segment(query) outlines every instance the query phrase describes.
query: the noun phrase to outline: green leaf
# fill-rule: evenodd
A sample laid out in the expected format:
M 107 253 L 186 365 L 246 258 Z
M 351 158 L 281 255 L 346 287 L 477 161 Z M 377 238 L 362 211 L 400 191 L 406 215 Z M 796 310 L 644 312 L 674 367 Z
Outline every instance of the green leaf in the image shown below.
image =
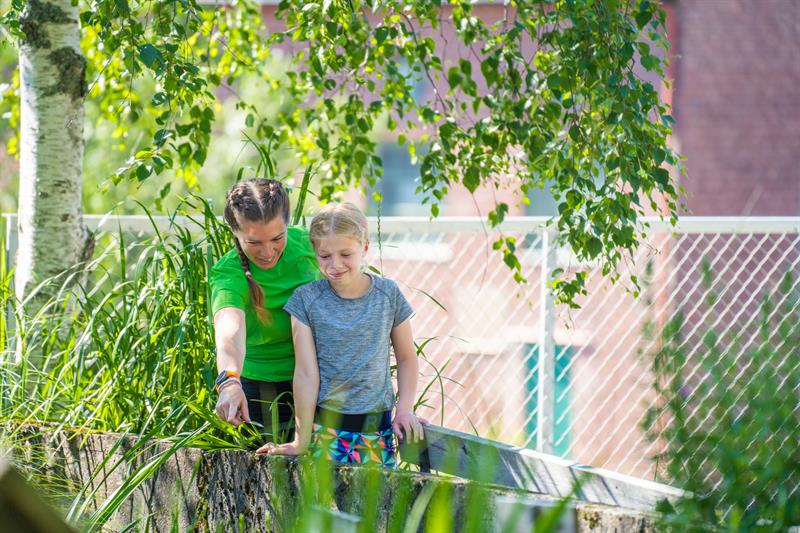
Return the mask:
M 152 171 L 152 167 L 148 165 L 139 165 L 136 170 L 136 176 L 139 181 L 143 181 L 151 175 Z
M 620 53 L 624 63 L 627 63 L 633 56 L 634 52 L 634 48 L 632 44 L 628 42 L 621 48 Z
M 659 185 L 664 186 L 669 183 L 669 173 L 667 169 L 658 167 L 653 172 L 653 176 L 655 180 Z
M 495 227 L 500 225 L 503 221 L 507 213 L 509 208 L 508 204 L 504 203 L 499 203 L 493 211 L 489 212 L 488 217 L 491 227 Z
M 561 78 L 559 74 L 553 74 L 547 78 L 547 86 L 552 90 L 557 90 L 561 88 L 562 82 Z
M 452 89 L 456 89 L 460 85 L 463 80 L 463 77 L 460 70 L 455 67 L 451 67 L 448 71 L 447 77 L 448 83 Z
M 356 162 L 358 165 L 363 167 L 366 163 L 367 157 L 365 152 L 361 150 L 357 150 L 354 154 L 354 158 Z
M 479 169 L 474 165 L 470 165 L 467 169 L 463 179 L 463 183 L 466 188 L 471 192 L 475 192 L 480 184 Z
M 591 259 L 593 259 L 602 252 L 602 242 L 598 238 L 591 236 L 586 242 L 586 251 Z
M 641 57 L 640 61 L 643 67 L 647 70 L 651 71 L 655 70 L 659 63 L 659 59 L 652 55 L 647 55 Z
M 158 106 L 170 100 L 169 96 L 164 92 L 157 92 L 152 96 L 151 102 L 153 106 Z
M 385 26 L 381 26 L 375 29 L 375 34 L 376 40 L 379 45 L 386 41 L 389 37 L 390 33 L 389 28 Z
M 156 146 L 162 146 L 166 140 L 174 137 L 174 131 L 166 129 L 160 129 L 155 133 L 154 138 L 154 142 Z
M 203 165 L 205 161 L 207 156 L 207 152 L 206 148 L 202 146 L 198 146 L 195 150 L 193 154 L 193 158 L 196 163 L 201 166 Z
M 481 62 L 480 67 L 481 71 L 488 86 L 494 85 L 498 80 L 498 70 L 497 72 L 498 63 L 497 59 L 493 57 L 490 57 Z
M 640 10 L 636 13 L 635 19 L 639 30 L 643 29 L 652 17 L 651 4 L 647 1 L 643 1 L 640 6 Z
M 192 147 L 190 143 L 182 143 L 177 150 L 182 162 L 186 162 L 191 158 L 192 154 Z
M 122 16 L 126 16 L 130 15 L 130 9 L 127 0 L 115 0 L 115 4 L 117 12 Z
M 149 68 L 153 68 L 153 65 L 157 62 L 163 62 L 164 59 L 161 53 L 157 48 L 150 44 L 146 44 L 139 47 L 139 57 L 142 62 Z

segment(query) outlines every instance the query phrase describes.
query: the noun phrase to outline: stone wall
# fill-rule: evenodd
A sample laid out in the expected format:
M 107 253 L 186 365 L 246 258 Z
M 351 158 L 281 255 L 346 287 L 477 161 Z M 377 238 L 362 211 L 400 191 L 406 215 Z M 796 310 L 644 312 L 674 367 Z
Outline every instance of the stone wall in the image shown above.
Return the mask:
M 310 509 L 301 503 L 316 497 L 315 492 L 326 485 L 310 461 L 258 456 L 248 451 L 236 450 L 212 452 L 183 448 L 174 453 L 126 499 L 108 523 L 107 529 L 118 530 L 138 519 L 138 530 L 169 531 L 176 524 L 179 531 L 238 531 L 240 523 L 244 531 L 280 531 L 293 529 L 299 511 Z M 515 496 L 551 507 L 554 500 L 545 496 L 480 485 L 455 478 L 420 473 L 340 466 L 333 474 L 331 507 L 375 523 L 374 531 L 402 531 L 418 499 L 450 498 L 450 512 L 446 514 L 448 529 L 463 530 L 465 522 L 470 519 L 480 532 L 494 528 L 495 496 Z M 115 434 L 59 431 L 27 426 L 5 429 L 6 443 L 15 449 L 14 462 L 26 468 L 33 468 L 62 484 L 66 481 L 75 491 L 84 484 L 97 491 L 88 499 L 87 515 L 113 494 L 136 469 L 153 461 L 171 448 L 167 441 L 142 441 L 135 437 Z M 577 502 L 570 516 L 578 531 L 653 531 L 652 517 L 645 514 L 613 507 Z M 431 517 L 426 510 L 420 519 L 421 529 Z

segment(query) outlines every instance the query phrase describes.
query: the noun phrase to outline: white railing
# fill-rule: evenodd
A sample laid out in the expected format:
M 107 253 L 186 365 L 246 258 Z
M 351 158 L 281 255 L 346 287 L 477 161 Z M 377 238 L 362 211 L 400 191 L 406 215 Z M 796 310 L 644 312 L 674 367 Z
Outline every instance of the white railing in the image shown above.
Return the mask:
M 647 240 L 635 257 L 624 265 L 621 282 L 613 286 L 589 263 L 588 295 L 579 300 L 581 308 L 575 311 L 555 306 L 545 283 L 554 267 L 575 267 L 578 261 L 566 250 L 552 246 L 557 235 L 546 227 L 547 218 L 509 217 L 499 229 L 489 229 L 481 219 L 384 217 L 379 221 L 372 219 L 371 263 L 399 282 L 417 313 L 412 323 L 417 340 L 433 339 L 425 345 L 422 371 L 426 380 L 434 378 L 438 368 L 448 378 L 431 387 L 424 415 L 450 428 L 469 431 L 473 426 L 484 436 L 561 455 L 578 462 L 641 477 L 654 477 L 652 458 L 658 444 L 647 439 L 640 426 L 645 410 L 655 402 L 648 355 L 656 348 L 656 340 L 641 333 L 646 324 L 664 325 L 666 318 L 680 309 L 686 317 L 686 349 L 691 358 L 702 349 L 700 334 L 709 326 L 725 331 L 747 331 L 757 323 L 761 293 L 772 290 L 785 271 L 800 273 L 800 217 L 684 217 L 674 227 L 657 218 L 647 218 Z M 528 284 L 518 285 L 491 245 L 500 232 L 517 237 L 518 253 Z M 86 225 L 95 231 L 153 233 L 148 217 L 85 217 Z M 705 257 L 718 300 L 709 308 L 703 305 L 704 285 L 699 271 Z M 11 258 L 16 245 L 16 219 L 6 214 L 6 244 Z M 627 271 L 642 279 L 642 295 L 636 298 L 628 290 Z M 170 222 L 165 216 L 154 219 L 161 230 L 168 229 Z

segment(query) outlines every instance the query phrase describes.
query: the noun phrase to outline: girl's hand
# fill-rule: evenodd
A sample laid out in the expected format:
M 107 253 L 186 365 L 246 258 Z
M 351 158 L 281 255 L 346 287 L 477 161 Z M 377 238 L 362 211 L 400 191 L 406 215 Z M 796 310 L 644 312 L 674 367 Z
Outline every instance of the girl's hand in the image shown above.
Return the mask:
M 219 392 L 218 399 L 215 410 L 218 416 L 222 419 L 236 426 L 238 426 L 245 422 L 251 422 L 249 415 L 248 404 L 243 390 L 240 384 L 236 383 L 230 383 L 223 386 Z
M 411 410 L 397 410 L 392 425 L 393 431 L 400 442 L 406 442 L 404 437 L 409 436 L 411 442 L 416 442 L 421 441 L 424 437 L 422 423 Z
M 256 450 L 256 454 L 260 455 L 264 454 L 273 455 L 297 456 L 305 454 L 308 450 L 308 446 L 301 445 L 296 439 L 294 442 L 277 445 L 275 443 L 269 442 Z

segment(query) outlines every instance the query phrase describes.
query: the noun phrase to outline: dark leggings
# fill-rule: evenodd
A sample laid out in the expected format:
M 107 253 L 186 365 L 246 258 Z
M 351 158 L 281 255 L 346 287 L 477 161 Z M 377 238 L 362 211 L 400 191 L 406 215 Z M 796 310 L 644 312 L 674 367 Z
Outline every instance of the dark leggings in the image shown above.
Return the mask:
M 293 409 L 292 381 L 269 382 L 250 379 L 242 376 L 241 380 L 243 390 L 248 402 L 248 410 L 251 421 L 262 424 L 264 433 L 272 436 L 276 433 L 272 430 L 272 405 L 276 402 L 279 426 L 277 434 L 284 433 L 287 440 L 293 439 L 294 414 Z

